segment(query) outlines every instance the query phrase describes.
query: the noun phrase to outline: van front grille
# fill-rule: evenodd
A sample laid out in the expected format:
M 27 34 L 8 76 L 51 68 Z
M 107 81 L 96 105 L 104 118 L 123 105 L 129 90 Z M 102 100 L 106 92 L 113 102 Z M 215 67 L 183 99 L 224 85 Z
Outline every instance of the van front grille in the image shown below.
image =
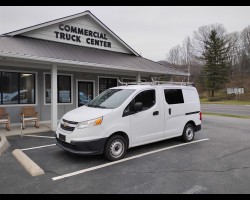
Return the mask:
M 65 122 L 69 124 L 77 125 L 79 123 L 77 122 L 70 121 L 63 119 L 61 120 L 64 122 Z
M 74 131 L 75 127 L 66 126 L 63 124 L 60 125 L 61 129 L 68 131 L 72 131 L 70 132 Z

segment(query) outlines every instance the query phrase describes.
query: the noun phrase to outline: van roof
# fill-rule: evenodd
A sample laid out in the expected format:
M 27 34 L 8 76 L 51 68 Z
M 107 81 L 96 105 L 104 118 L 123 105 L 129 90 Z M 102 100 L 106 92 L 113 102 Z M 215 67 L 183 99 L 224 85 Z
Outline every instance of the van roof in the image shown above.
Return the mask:
M 152 85 L 149 84 L 145 85 L 131 85 L 119 86 L 111 88 L 113 89 L 137 89 L 135 90 L 151 88 L 153 89 L 154 87 L 154 89 L 157 88 L 177 88 L 181 89 L 188 88 L 193 88 L 191 89 L 195 88 L 192 86 L 178 85 L 170 84 L 166 84 Z

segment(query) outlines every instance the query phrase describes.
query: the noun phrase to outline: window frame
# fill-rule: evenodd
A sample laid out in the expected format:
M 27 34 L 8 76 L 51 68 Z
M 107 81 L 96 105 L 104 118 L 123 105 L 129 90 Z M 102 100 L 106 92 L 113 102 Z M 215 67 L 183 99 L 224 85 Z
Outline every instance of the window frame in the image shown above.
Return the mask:
M 104 76 L 98 76 L 97 90 L 97 95 L 98 93 L 97 97 L 100 93 L 99 94 L 100 85 L 99 87 L 100 82 L 100 78 L 105 78 L 116 79 L 117 81 L 117 87 L 119 84 L 118 80 L 119 78 L 118 77 L 114 77 Z M 109 89 L 108 87 L 107 89 Z
M 132 82 L 137 82 L 136 79 L 137 78 L 122 78 L 122 82 L 124 82 L 125 79 L 130 80 L 132 80 Z M 141 82 L 146 82 L 146 79 L 141 79 Z
M 34 74 L 35 76 L 34 80 L 35 82 L 34 81 L 35 87 L 34 85 L 35 93 L 35 103 L 33 104 L 20 104 L 22 103 L 18 104 L 1 104 L 1 98 L 0 101 L 0 107 L 15 107 L 32 106 L 38 106 L 38 83 L 37 85 L 38 81 L 38 72 L 32 71 L 15 70 L 10 70 L 0 69 L 0 72 L 11 73 L 25 74 L 24 73 L 30 74 Z M 19 96 L 20 94 L 20 82 L 17 84 L 19 84 L 18 87 L 19 87 L 18 90 Z M 18 80 L 19 82 L 20 80 L 20 76 L 18 76 Z
M 181 88 L 163 88 L 163 95 L 164 93 L 165 102 L 169 105 L 178 105 L 186 103 L 185 102 L 183 92 Z M 180 103 L 169 104 L 167 101 L 165 93 L 165 90 L 180 90 L 182 95 L 182 99 L 183 101 L 184 102 Z
M 72 105 L 74 104 L 73 91 L 73 74 L 59 73 L 57 75 L 57 98 L 59 94 L 58 91 L 58 76 L 70 76 L 71 78 L 71 93 L 70 91 L 71 97 L 71 102 L 69 103 L 59 103 L 57 99 L 57 104 L 60 105 Z M 44 101 L 44 105 L 47 106 L 51 106 L 51 103 L 46 103 L 46 84 L 45 86 L 46 82 L 45 79 L 46 75 L 51 75 L 51 73 L 45 72 L 43 74 L 43 89 Z
M 156 89 L 146 89 L 141 91 L 140 91 L 134 95 L 132 99 L 127 105 L 124 109 L 122 117 L 124 117 L 135 114 L 135 113 L 139 113 L 145 111 L 146 111 L 152 108 L 156 105 L 157 98 L 156 97 L 157 96 L 156 93 L 157 92 Z M 131 105 L 134 104 L 135 104 L 135 99 L 140 93 L 148 91 L 152 91 L 150 90 L 155 91 L 155 100 L 154 104 L 152 106 L 145 110 L 143 110 L 139 112 L 130 111 L 129 113 L 125 114 L 125 112 L 124 112 L 126 108 L 130 105 L 130 109 L 131 109 Z

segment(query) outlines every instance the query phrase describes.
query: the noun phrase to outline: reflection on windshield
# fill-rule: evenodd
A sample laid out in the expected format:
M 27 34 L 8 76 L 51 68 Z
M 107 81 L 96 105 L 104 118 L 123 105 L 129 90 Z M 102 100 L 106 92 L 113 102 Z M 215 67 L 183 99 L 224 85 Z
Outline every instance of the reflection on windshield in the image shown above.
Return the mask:
M 98 108 L 102 108 L 113 109 L 118 107 L 136 90 L 128 89 L 108 89 L 102 93 L 90 102 L 87 106 L 92 107 Z

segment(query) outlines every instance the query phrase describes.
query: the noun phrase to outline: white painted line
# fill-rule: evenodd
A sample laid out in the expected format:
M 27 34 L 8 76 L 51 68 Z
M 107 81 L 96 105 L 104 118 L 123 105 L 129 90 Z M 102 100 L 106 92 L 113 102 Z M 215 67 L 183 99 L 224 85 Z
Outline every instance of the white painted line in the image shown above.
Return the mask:
M 29 135 L 23 135 L 26 137 L 35 137 L 44 138 L 48 138 L 55 139 L 55 137 L 43 136 Z
M 52 145 L 48 145 L 35 147 L 23 149 L 20 150 L 25 151 L 30 150 L 43 148 L 57 145 L 55 144 L 50 144 Z
M 188 190 L 182 193 L 185 194 L 192 194 L 199 193 L 203 191 L 207 191 L 207 188 L 202 186 L 197 185 L 195 186 L 189 190 Z
M 187 143 L 185 143 L 177 145 L 152 151 L 138 155 L 127 158 L 113 162 L 108 163 L 94 167 L 93 167 L 78 171 L 55 177 L 52 178 L 53 181 L 58 180 L 69 177 L 85 173 L 91 171 L 106 167 L 120 163 L 131 160 L 142 157 L 148 155 L 156 153 L 167 150 L 179 147 L 188 145 L 205 141 L 206 141 L 210 140 L 207 138 L 205 139 L 203 139 Z

